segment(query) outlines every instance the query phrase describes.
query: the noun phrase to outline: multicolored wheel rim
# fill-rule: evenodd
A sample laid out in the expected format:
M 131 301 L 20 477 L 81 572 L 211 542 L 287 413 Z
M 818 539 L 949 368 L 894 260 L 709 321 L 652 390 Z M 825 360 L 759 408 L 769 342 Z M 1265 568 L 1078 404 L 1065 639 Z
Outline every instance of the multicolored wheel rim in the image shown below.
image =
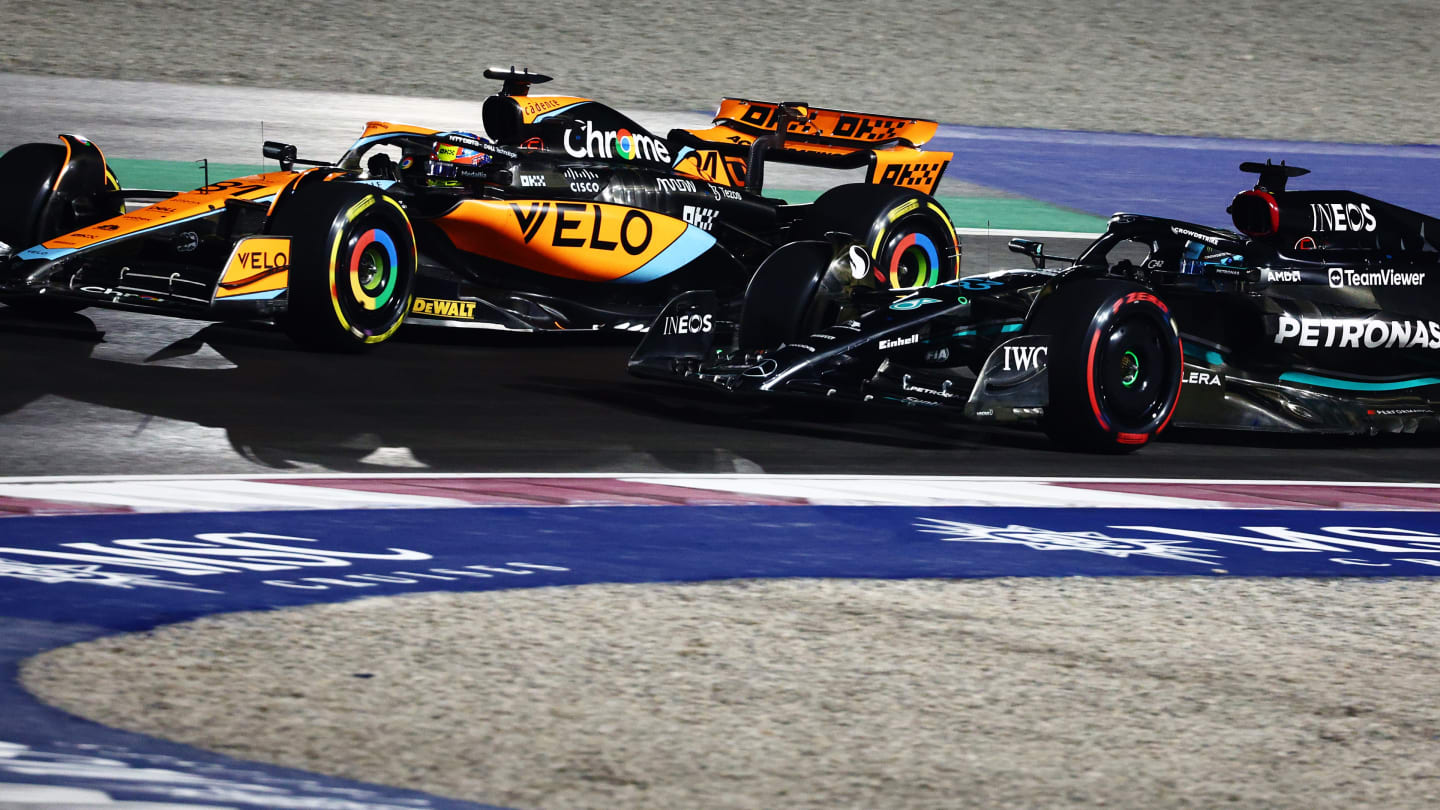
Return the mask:
M 892 288 L 903 288 L 923 286 L 932 286 L 939 281 L 941 262 L 940 256 L 935 244 L 925 233 L 913 232 L 905 235 L 895 246 L 891 252 L 888 270 L 888 280 Z
M 370 196 L 358 201 L 344 213 L 333 233 L 329 272 L 331 300 L 339 325 L 363 343 L 379 343 L 390 337 L 399 327 L 409 306 L 408 293 L 402 293 L 403 260 L 414 264 L 414 237 L 407 218 L 398 203 L 386 197 Z M 397 222 L 386 222 L 382 209 L 370 210 L 377 204 L 392 206 L 398 218 Z M 407 237 L 408 255 L 402 257 L 397 237 Z M 396 232 L 396 225 L 402 223 L 406 231 Z M 368 210 L 372 215 L 359 223 Z M 376 219 L 375 227 L 365 227 Z
M 385 306 L 394 294 L 399 273 L 399 258 L 393 239 L 383 230 L 373 228 L 361 234 L 350 251 L 350 288 L 355 300 L 366 310 L 375 311 Z

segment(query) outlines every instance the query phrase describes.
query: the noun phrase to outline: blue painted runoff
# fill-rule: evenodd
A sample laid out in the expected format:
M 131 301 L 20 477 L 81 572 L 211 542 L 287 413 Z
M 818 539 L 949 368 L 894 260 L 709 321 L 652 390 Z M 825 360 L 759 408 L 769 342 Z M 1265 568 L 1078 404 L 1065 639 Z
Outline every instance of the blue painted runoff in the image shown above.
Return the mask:
M 1300 190 L 1347 189 L 1435 216 L 1440 216 L 1440 147 L 1429 145 L 1378 145 L 1257 140 L 959 126 L 943 124 L 927 147 L 956 153 L 947 176 L 1102 217 L 1121 211 L 1167 217 L 1233 229 L 1226 207 L 1237 192 L 1254 186 L 1256 176 L 1238 171 L 1241 161 L 1282 160 L 1311 170 L 1311 174 L 1290 180 L 1290 188 Z
M 271 609 L 402 593 L 773 577 L 940 578 L 1102 576 L 1414 576 L 1440 573 L 1440 522 L 1431 514 L 1398 512 L 1034 509 L 1007 508 L 763 506 L 703 507 L 520 508 L 7 518 L 0 522 L 0 706 L 0 797 L 47 786 L 100 791 L 114 800 L 225 804 L 247 796 L 247 805 L 372 808 L 484 808 L 480 805 L 241 761 L 97 725 L 40 704 L 18 687 L 17 670 L 22 658 L 64 644 L 227 611 Z

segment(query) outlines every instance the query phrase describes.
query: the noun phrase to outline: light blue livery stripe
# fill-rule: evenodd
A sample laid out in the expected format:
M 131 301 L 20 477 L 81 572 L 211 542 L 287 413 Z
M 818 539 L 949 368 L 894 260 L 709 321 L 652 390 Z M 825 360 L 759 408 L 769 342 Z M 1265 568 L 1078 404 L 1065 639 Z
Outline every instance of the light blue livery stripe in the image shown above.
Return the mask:
M 592 102 L 588 101 L 581 101 L 568 104 L 537 116 L 534 120 L 535 124 L 539 122 L 560 114 L 575 107 Z
M 263 300 L 276 298 L 286 291 L 286 287 L 281 289 L 224 297 L 215 299 L 215 303 L 219 303 L 228 301 L 249 300 Z
M 1430 377 L 1384 382 L 1366 382 L 1345 380 L 1298 372 L 1285 372 L 1278 377 L 1282 381 L 1335 389 L 1358 391 L 1391 391 L 1422 387 L 1440 384 L 1440 378 Z
M 46 248 L 42 245 L 29 248 L 17 254 L 17 258 L 28 260 L 42 259 L 43 260 L 52 260 L 57 259 L 75 252 L 79 248 L 72 248 L 54 249 Z
M 716 243 L 712 235 L 692 225 L 687 225 L 685 231 L 671 244 L 644 265 L 628 274 L 615 279 L 616 283 L 638 284 L 648 282 L 664 276 L 684 266 L 697 258 Z

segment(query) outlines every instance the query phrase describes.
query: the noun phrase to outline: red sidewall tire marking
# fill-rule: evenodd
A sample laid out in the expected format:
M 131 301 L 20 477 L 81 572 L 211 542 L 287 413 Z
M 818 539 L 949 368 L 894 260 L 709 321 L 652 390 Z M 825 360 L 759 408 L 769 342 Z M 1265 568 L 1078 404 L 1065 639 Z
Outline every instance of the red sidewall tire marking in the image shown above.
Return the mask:
M 1095 381 L 1095 357 L 1101 330 L 1098 325 L 1092 325 L 1092 337 L 1086 367 L 1086 384 L 1092 411 L 1103 431 L 1110 431 L 1110 425 L 1103 415 L 1098 403 Z

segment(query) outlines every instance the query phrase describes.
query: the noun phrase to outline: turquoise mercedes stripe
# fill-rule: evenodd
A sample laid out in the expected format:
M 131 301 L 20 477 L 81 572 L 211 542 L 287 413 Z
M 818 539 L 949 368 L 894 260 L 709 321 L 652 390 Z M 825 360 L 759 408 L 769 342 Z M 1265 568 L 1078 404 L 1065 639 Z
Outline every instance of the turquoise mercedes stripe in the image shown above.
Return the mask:
M 1279 379 L 1284 382 L 1291 382 L 1320 387 L 1357 391 L 1390 391 L 1408 389 L 1440 384 L 1440 378 L 1429 377 L 1387 382 L 1366 382 L 1345 380 L 1298 372 L 1285 372 L 1280 375 Z

